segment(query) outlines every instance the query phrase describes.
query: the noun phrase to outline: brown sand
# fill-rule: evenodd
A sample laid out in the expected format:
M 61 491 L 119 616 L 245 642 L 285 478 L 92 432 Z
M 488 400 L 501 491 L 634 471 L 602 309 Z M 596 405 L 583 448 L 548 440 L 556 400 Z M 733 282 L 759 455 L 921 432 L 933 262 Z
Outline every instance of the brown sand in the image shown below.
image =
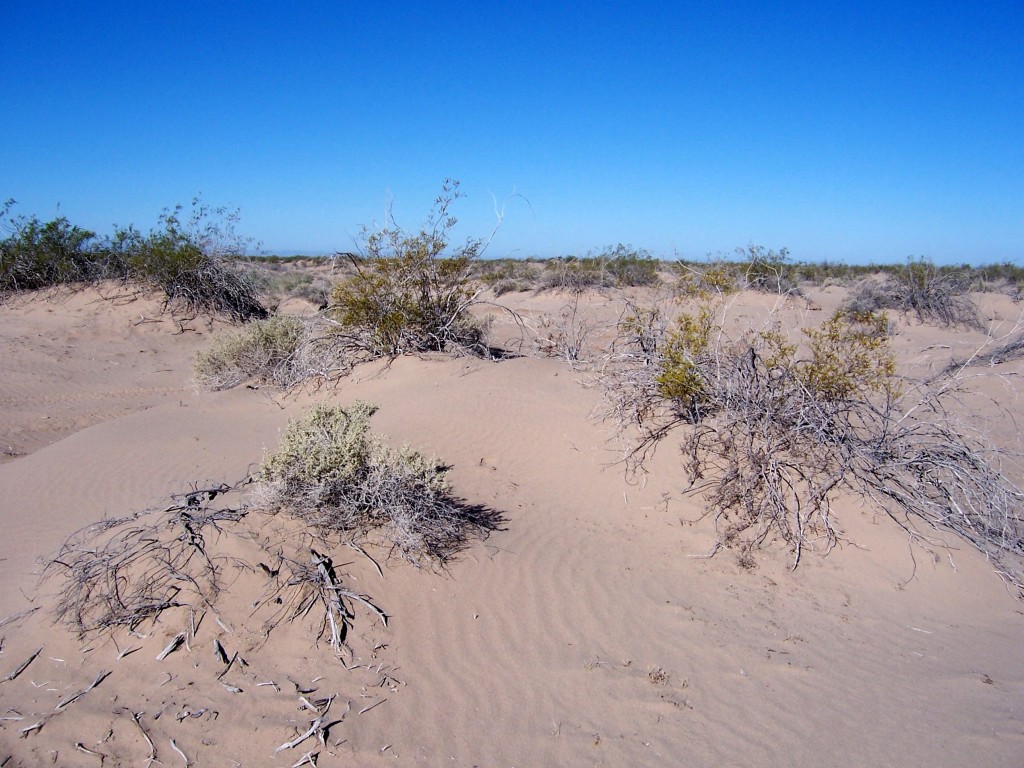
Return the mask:
M 0 442 L 8 454 L 0 469 L 0 620 L 32 606 L 40 610 L 0 628 L 0 679 L 43 648 L 18 678 L 0 683 L 0 765 L 97 766 L 105 754 L 109 765 L 145 765 L 151 749 L 130 714 L 136 712 L 163 765 L 184 765 L 170 741 L 195 765 L 293 765 L 312 750 L 322 766 L 387 764 L 456 765 L 1018 766 L 1024 759 L 1024 604 L 1010 594 L 985 560 L 964 544 L 931 559 L 884 516 L 846 501 L 836 511 L 847 541 L 827 557 L 811 556 L 793 573 L 783 549 L 769 547 L 747 571 L 727 552 L 705 560 L 715 536 L 697 498 L 684 496 L 671 444 L 663 445 L 641 483 L 623 477 L 609 427 L 591 418 L 601 394 L 561 360 L 531 358 L 502 361 L 405 359 L 360 369 L 331 392 L 283 398 L 261 389 L 200 393 L 191 384 L 190 356 L 210 337 L 206 323 L 138 322 L 158 316 L 158 305 L 146 300 L 116 306 L 90 293 L 0 308 Z M 179 612 L 129 634 L 78 637 L 51 622 L 54 582 L 37 587 L 38 556 L 52 555 L 71 531 L 97 520 L 160 504 L 190 481 L 238 481 L 276 442 L 280 428 L 317 398 L 378 402 L 374 430 L 448 460 L 458 495 L 504 513 L 504 529 L 471 546 L 442 574 L 387 562 L 382 580 L 368 560 L 346 549 L 334 553 L 347 584 L 370 595 L 392 618 L 386 629 L 367 611 L 356 614 L 348 671 L 302 622 L 280 626 L 266 642 L 253 627 L 253 593 L 244 573 L 202 619 L 188 648 L 154 658 L 189 623 Z M 895 340 L 903 366 L 921 371 L 972 351 L 982 336 L 907 323 Z M 317 689 L 307 699 L 333 697 L 329 739 L 273 752 L 306 730 L 315 716 L 301 709 L 297 687 Z M 565 296 L 511 296 L 528 317 L 559 310 Z M 813 297 L 824 313 L 793 305 L 793 318 L 817 322 L 841 297 L 832 289 Z M 591 297 L 584 310 L 595 324 L 614 318 L 619 300 Z M 1020 368 L 1002 371 L 992 393 L 1011 407 L 1019 379 Z M 734 320 L 748 323 L 766 308 L 764 297 L 744 295 L 734 307 Z M 223 666 L 210 650 L 214 638 L 246 659 L 218 682 Z M 1013 323 L 1015 306 L 986 297 L 987 311 Z M 102 670 L 111 674 L 55 715 L 56 705 L 91 684 Z M 51 713 L 40 730 L 19 734 Z M 496 329 L 514 337 L 514 323 Z

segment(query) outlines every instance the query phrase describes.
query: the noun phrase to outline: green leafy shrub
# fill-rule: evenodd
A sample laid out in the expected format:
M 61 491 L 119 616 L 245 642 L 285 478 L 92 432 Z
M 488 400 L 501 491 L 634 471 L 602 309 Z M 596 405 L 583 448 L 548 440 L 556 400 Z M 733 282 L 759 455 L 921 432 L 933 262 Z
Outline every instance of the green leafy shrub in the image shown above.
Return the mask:
M 719 260 L 702 265 L 680 260 L 675 266 L 677 277 L 674 288 L 677 294 L 683 296 L 707 298 L 731 294 L 738 290 L 741 275 L 736 265 Z
M 167 304 L 193 313 L 210 312 L 226 314 L 239 321 L 268 316 L 259 298 L 259 282 L 252 269 L 240 259 L 248 241 L 234 233 L 238 213 L 228 213 L 222 208 L 211 209 L 195 199 L 190 217 L 184 219 L 182 206 L 161 213 L 159 228 L 145 235 L 132 226 L 116 229 L 112 237 L 102 241 L 92 232 L 77 227 L 62 217 L 43 224 L 35 218 L 8 218 L 12 200 L 0 210 L 0 224 L 10 232 L 0 244 L 0 294 L 66 284 L 94 282 L 111 279 L 138 284 L 164 292 Z
M 615 285 L 619 287 L 631 287 L 657 285 L 660 281 L 658 274 L 658 263 L 650 253 L 643 249 L 635 249 L 620 243 L 614 247 L 606 248 L 597 258 L 603 262 Z
M 417 565 L 425 560 L 443 560 L 459 548 L 469 529 L 485 530 L 487 518 L 452 497 L 446 469 L 437 461 L 406 447 L 397 450 L 369 431 L 369 420 L 378 408 L 362 401 L 346 408 L 325 404 L 315 405 L 303 418 L 290 421 L 276 452 L 266 456 L 258 473 L 265 504 L 284 510 L 326 533 L 354 537 L 376 532 L 392 550 Z
M 237 330 L 224 330 L 214 335 L 209 345 L 196 353 L 194 368 L 195 377 L 200 386 L 214 390 L 228 389 L 249 380 L 286 387 L 296 383 L 300 377 L 297 354 L 304 334 L 304 324 L 299 318 L 288 316 L 274 316 L 269 318 L 254 321 Z
M 710 404 L 708 388 L 709 384 L 707 368 L 711 363 L 710 358 L 712 334 L 717 328 L 714 322 L 714 312 L 709 304 L 704 304 L 696 315 L 684 313 L 679 316 L 675 327 L 666 336 L 661 346 L 659 361 L 660 370 L 656 378 L 659 393 L 664 397 L 679 404 L 681 411 L 687 413 L 694 422 L 699 421 Z
M 837 312 L 819 328 L 804 329 L 804 333 L 808 340 L 810 359 L 796 368 L 797 378 L 802 384 L 822 398 L 834 401 L 855 398 L 865 399 L 873 393 L 890 393 L 894 392 L 895 357 L 889 342 L 889 321 L 882 313 L 859 313 L 847 314 Z
M 260 286 L 255 271 L 240 258 L 249 242 L 234 232 L 238 215 L 223 208 L 209 208 L 197 198 L 192 203 L 191 212 L 186 219 L 182 205 L 160 213 L 158 228 L 144 235 L 132 226 L 116 230 L 109 247 L 115 263 L 123 266 L 125 279 L 139 281 L 164 292 L 167 304 L 193 313 L 208 312 L 225 314 L 239 321 L 268 317 L 260 298 Z
M 14 201 L 7 201 L 0 210 L 0 227 L 7 231 L 7 236 L 0 243 L 0 295 L 26 290 L 34 290 L 62 284 L 89 282 L 110 276 L 94 233 L 71 224 L 67 218 L 60 217 L 44 223 L 33 217 L 9 217 Z
M 426 222 L 418 232 L 411 233 L 395 224 L 378 231 L 364 232 L 364 257 L 352 259 L 357 273 L 336 286 L 331 293 L 332 315 L 353 345 L 374 356 L 392 356 L 413 352 L 459 350 L 480 353 L 486 351 L 485 328 L 469 311 L 478 299 L 472 283 L 473 265 L 484 245 L 483 241 L 471 239 L 448 254 L 450 233 L 456 222 L 449 209 L 459 197 L 458 182 L 446 181 Z

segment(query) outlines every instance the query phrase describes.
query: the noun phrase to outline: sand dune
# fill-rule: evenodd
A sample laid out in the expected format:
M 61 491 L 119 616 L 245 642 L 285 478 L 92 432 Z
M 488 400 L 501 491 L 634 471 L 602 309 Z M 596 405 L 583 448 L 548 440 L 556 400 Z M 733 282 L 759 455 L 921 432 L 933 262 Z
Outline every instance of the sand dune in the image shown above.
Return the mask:
M 158 316 L 158 305 L 144 300 L 116 306 L 87 291 L 55 303 L 41 301 L 0 308 L 0 413 L 7 459 L 0 467 L 0 620 L 34 607 L 38 611 L 0 627 L 0 679 L 42 648 L 24 672 L 0 685 L 0 765 L 82 765 L 144 765 L 153 745 L 162 765 L 194 765 L 293 765 L 312 750 L 320 766 L 377 764 L 458 765 L 1016 766 L 1024 753 L 1024 608 L 979 554 L 963 544 L 933 560 L 886 517 L 844 499 L 837 512 L 846 540 L 827 557 L 811 556 L 794 572 L 783 548 L 766 548 L 753 569 L 742 568 L 728 551 L 706 559 L 715 535 L 697 497 L 684 495 L 672 444 L 663 445 L 643 479 L 624 477 L 609 426 L 593 418 L 601 393 L 558 359 L 404 359 L 360 368 L 334 388 L 284 397 L 260 388 L 204 393 L 191 386 L 190 357 L 210 336 L 202 320 L 183 333 L 172 322 L 138 322 Z M 132 636 L 123 630 L 81 638 L 52 622 L 55 582 L 37 583 L 38 557 L 52 556 L 69 533 L 94 521 L 161 504 L 191 482 L 234 482 L 246 476 L 288 421 L 318 399 L 378 402 L 373 429 L 450 462 L 455 492 L 502 514 L 502 529 L 471 545 L 442 572 L 386 562 L 382 579 L 368 559 L 343 546 L 332 554 L 347 584 L 371 597 L 391 618 L 386 628 L 368 611 L 357 611 L 345 665 L 317 637 L 313 616 L 261 633 L 268 608 L 254 574 L 238 569 L 216 607 L 204 612 L 193 635 L 188 613 L 170 611 Z M 903 364 L 923 369 L 972 350 L 979 338 L 907 324 L 895 341 Z M 316 717 L 299 696 L 331 702 L 329 736 L 274 753 L 306 730 Z M 521 296 L 523 312 L 557 311 L 564 296 Z M 615 318 L 616 301 L 594 297 L 586 307 L 595 323 Z M 745 296 L 735 314 L 745 322 L 762 310 L 763 297 Z M 214 639 L 244 659 L 227 671 L 212 649 Z M 182 630 L 190 642 L 160 661 L 155 657 Z M 243 558 L 247 543 L 224 537 L 225 552 Z M 289 535 L 284 520 L 266 523 L 265 537 Z M 1014 306 L 988 307 L 1012 323 Z M 814 297 L 827 310 L 834 293 Z

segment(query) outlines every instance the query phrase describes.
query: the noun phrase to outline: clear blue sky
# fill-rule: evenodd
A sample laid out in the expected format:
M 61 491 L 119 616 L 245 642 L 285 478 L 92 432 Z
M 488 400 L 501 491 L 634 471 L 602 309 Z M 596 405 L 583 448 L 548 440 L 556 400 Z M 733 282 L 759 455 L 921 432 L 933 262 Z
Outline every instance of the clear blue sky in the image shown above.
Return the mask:
M 106 233 L 114 223 L 151 227 L 161 209 L 201 194 L 207 203 L 241 209 L 241 229 L 271 250 L 350 250 L 361 224 L 381 223 L 389 200 L 400 225 L 418 225 L 445 177 L 459 178 L 467 198 L 456 207 L 460 236 L 488 234 L 495 224 L 494 201 L 510 200 L 488 256 L 566 255 L 623 242 L 666 256 L 701 257 L 751 243 L 789 248 L 795 260 L 898 261 L 919 254 L 939 262 L 1024 260 L 1024 2 L 1006 2 L 531 2 L 370 2 L 7 3 L 0 26 L 0 198 L 17 198 L 19 212 L 49 218 L 58 213 Z

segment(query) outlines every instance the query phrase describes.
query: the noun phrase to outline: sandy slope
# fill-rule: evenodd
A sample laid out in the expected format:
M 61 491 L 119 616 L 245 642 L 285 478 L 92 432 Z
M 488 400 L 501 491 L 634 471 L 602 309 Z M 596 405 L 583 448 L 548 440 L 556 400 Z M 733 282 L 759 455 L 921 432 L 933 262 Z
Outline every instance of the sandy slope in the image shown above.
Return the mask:
M 753 570 L 743 570 L 729 553 L 702 560 L 714 537 L 696 498 L 682 496 L 671 445 L 663 446 L 642 483 L 625 481 L 606 427 L 591 417 L 601 395 L 559 360 L 397 360 L 392 366 L 363 368 L 333 391 L 282 399 L 249 389 L 210 394 L 192 389 L 188 361 L 208 330 L 174 335 L 175 325 L 132 324 L 156 307 L 139 302 L 116 308 L 81 295 L 56 306 L 37 304 L 0 309 L 4 363 L 0 381 L 0 419 L 15 457 L 0 466 L 0 619 L 34 605 L 41 610 L 1 628 L 0 678 L 42 647 L 43 651 L 20 676 L 0 685 L 0 718 L 0 738 L 0 764 L 97 766 L 101 752 L 115 765 L 144 765 L 150 749 L 129 714 L 137 712 L 164 765 L 183 764 L 170 739 L 197 765 L 291 765 L 312 749 L 322 765 L 835 765 L 1016 766 L 1024 754 L 1024 604 L 1012 597 L 981 557 L 962 547 L 932 561 L 884 517 L 846 503 L 838 512 L 849 543 L 790 572 L 785 551 L 768 550 Z M 188 649 L 154 660 L 171 636 L 188 626 L 188 615 L 173 614 L 141 634 L 79 638 L 50 624 L 53 583 L 36 590 L 35 557 L 54 552 L 70 531 L 96 520 L 157 504 L 190 481 L 237 480 L 272 447 L 282 426 L 317 397 L 380 403 L 374 429 L 449 461 L 458 494 L 504 514 L 503 529 L 472 545 L 442 574 L 391 562 L 380 578 L 368 560 L 344 548 L 334 554 L 349 584 L 371 596 L 392 618 L 386 630 L 367 611 L 356 614 L 349 671 L 342 667 L 308 622 L 282 626 L 264 640 L 252 615 L 260 594 L 250 573 L 239 573 L 215 610 L 204 614 Z M 925 347 L 941 342 L 945 358 L 976 345 L 977 338 L 906 325 L 896 342 L 907 365 L 927 365 Z M 295 687 L 318 689 L 307 698 L 337 695 L 329 740 L 273 753 L 309 725 Z M 18 733 L 88 684 L 102 669 L 112 674 L 23 739 Z M 225 675 L 210 649 L 214 637 L 247 660 Z M 565 298 L 520 296 L 517 305 L 531 314 L 558 311 Z M 617 302 L 593 298 L 585 310 L 597 322 L 615 317 Z M 761 297 L 745 297 L 736 314 L 756 314 Z M 815 297 L 826 310 L 833 295 Z

